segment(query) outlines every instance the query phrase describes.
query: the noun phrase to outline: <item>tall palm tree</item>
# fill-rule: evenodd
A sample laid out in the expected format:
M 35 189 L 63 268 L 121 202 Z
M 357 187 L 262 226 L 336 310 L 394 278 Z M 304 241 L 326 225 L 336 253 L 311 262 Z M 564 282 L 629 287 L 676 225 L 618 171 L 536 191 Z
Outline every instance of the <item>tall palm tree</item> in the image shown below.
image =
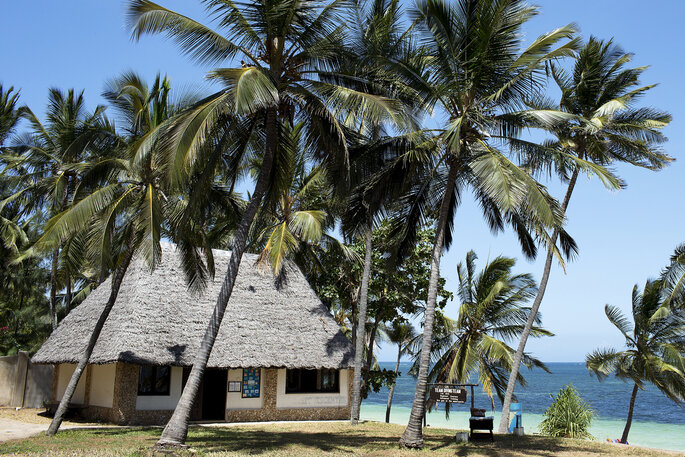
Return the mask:
M 387 61 L 397 59 L 411 52 L 413 45 L 409 28 L 404 25 L 401 19 L 402 13 L 399 0 L 356 0 L 354 4 L 355 20 L 350 23 L 349 45 L 351 58 L 343 80 L 353 87 L 364 86 L 364 90 L 389 97 L 402 102 L 406 112 L 416 112 L 419 99 L 412 88 L 388 68 Z M 364 239 L 365 245 L 364 263 L 360 286 L 355 341 L 355 352 L 350 421 L 352 425 L 358 424 L 362 394 L 362 375 L 364 346 L 366 339 L 366 326 L 373 247 L 372 234 L 378 214 L 391 197 L 377 189 L 369 194 L 364 191 L 369 174 L 373 174 L 382 163 L 382 154 L 401 146 L 401 138 L 393 138 L 386 130 L 391 127 L 400 130 L 414 126 L 395 122 L 393 126 L 380 124 L 359 111 L 344 112 L 346 124 L 362 135 L 356 149 L 360 156 L 353 162 L 352 178 L 356 186 L 354 192 L 359 198 L 357 208 L 344 215 L 346 232 L 352 237 L 358 236 Z M 370 346 L 367 361 L 372 359 L 372 348 Z
M 102 115 L 105 108 L 99 105 L 92 113 L 86 110 L 83 92 L 76 93 L 72 88 L 65 93 L 58 89 L 52 88 L 49 92 L 49 99 L 45 125 L 40 121 L 30 109 L 26 108 L 24 113 L 31 126 L 32 132 L 17 139 L 1 160 L 7 164 L 4 173 L 8 180 L 12 180 L 17 191 L 0 204 L 1 206 L 11 201 L 21 201 L 25 209 L 25 214 L 29 214 L 38 208 L 45 207 L 49 218 L 69 208 L 73 201 L 75 192 L 82 178 L 84 168 L 91 161 L 96 159 L 99 151 L 98 144 L 111 138 L 111 129 L 103 122 Z M 60 286 L 58 280 L 60 276 L 60 253 L 65 243 L 61 243 L 53 248 L 51 255 L 51 269 L 49 311 L 53 331 L 58 324 L 57 303 Z M 71 287 L 71 273 L 67 271 L 64 275 L 67 288 Z
M 612 374 L 621 379 L 631 381 L 633 385 L 626 424 L 620 442 L 626 444 L 632 421 L 634 406 L 638 390 L 643 389 L 645 382 L 651 383 L 670 399 L 679 404 L 685 402 L 685 342 L 682 337 L 685 326 L 685 318 L 682 313 L 664 306 L 664 301 L 669 297 L 663 293 L 661 280 L 648 280 L 641 292 L 636 284 L 632 293 L 632 315 L 634 324 L 632 330 L 629 320 L 618 307 L 605 305 L 605 313 L 608 319 L 625 337 L 627 349 L 621 351 L 613 349 L 598 349 L 586 357 L 586 367 L 601 380 Z
M 430 382 L 462 383 L 467 381 L 477 374 L 480 383 L 490 398 L 494 409 L 494 393 L 503 401 L 507 381 L 515 351 L 507 342 L 519 338 L 531 309 L 522 306 L 535 296 L 537 286 L 530 274 L 514 274 L 512 270 L 515 264 L 515 259 L 499 256 L 488 262 L 481 271 L 477 273 L 475 262 L 477 258 L 475 252 L 469 251 L 463 264 L 459 263 L 457 267 L 459 282 L 458 295 L 461 302 L 459 315 L 452 330 L 452 341 L 433 366 L 429 375 Z M 533 330 L 533 336 L 552 336 L 551 332 L 539 327 L 540 321 L 539 315 Z M 542 362 L 526 355 L 523 362 L 530 368 L 535 367 L 546 368 Z M 519 382 L 525 384 L 523 377 L 519 375 Z
M 501 115 L 518 107 L 543 84 L 545 62 L 568 55 L 575 49 L 576 41 L 570 39 L 576 30 L 570 25 L 542 35 L 521 51 L 522 26 L 538 12 L 522 0 L 461 0 L 451 3 L 440 0 L 420 0 L 412 13 L 424 49 L 419 53 L 391 63 L 393 69 L 423 96 L 428 106 L 444 113 L 448 123 L 436 131 L 431 142 L 396 161 L 388 170 L 384 183 L 410 181 L 416 184 L 400 205 L 400 220 L 404 219 L 403 235 L 409 244 L 419 224 L 414 221 L 424 219 L 429 213 L 437 214 L 436 231 L 431 268 L 431 278 L 426 309 L 420 366 L 410 420 L 399 443 L 408 447 L 421 447 L 423 443 L 421 426 L 432 341 L 432 333 L 441 253 L 451 244 L 454 215 L 465 187 L 472 188 L 493 230 L 499 230 L 507 223 L 513 225 L 528 255 L 535 254 L 535 239 L 528 230 L 533 230 L 537 238 L 548 242 L 544 227 L 560 226 L 561 220 L 557 205 L 543 187 L 510 160 L 498 148 L 512 133 L 508 121 Z M 557 47 L 561 39 L 569 41 Z
M 220 68 L 210 72 L 209 77 L 223 84 L 224 89 L 202 101 L 178 122 L 176 140 L 171 148 L 172 182 L 178 185 L 186 179 L 187 172 L 207 152 L 215 155 L 225 153 L 236 163 L 248 153 L 261 156 L 261 167 L 252 193 L 234 237 L 231 257 L 220 294 L 180 400 L 157 445 L 162 446 L 182 446 L 186 439 L 190 412 L 232 291 L 253 220 L 267 191 L 277 185 L 272 174 L 279 168 L 278 145 L 282 137 L 278 127 L 284 123 L 302 122 L 310 154 L 339 176 L 338 182 L 347 183 L 348 158 L 344 125 L 338 121 L 338 113 L 360 110 L 375 120 L 397 116 L 399 111 L 391 100 L 335 84 L 335 71 L 345 57 L 342 45 L 347 11 L 345 2 L 338 0 L 323 3 L 312 0 L 293 0 L 259 1 L 238 4 L 216 0 L 203 1 L 222 33 L 147 0 L 133 0 L 129 5 L 130 26 L 136 39 L 145 34 L 165 34 L 176 42 L 186 54 L 203 63 L 220 64 L 239 56 L 242 64 L 239 68 Z M 218 138 L 210 149 L 204 141 L 223 128 L 230 117 L 239 117 L 246 127 L 246 135 L 229 134 Z M 254 147 L 256 136 L 260 136 L 261 150 Z
M 40 250 L 62 242 L 88 228 L 88 251 L 96 254 L 103 271 L 111 271 L 110 295 L 93 329 L 86 348 L 66 388 L 55 415 L 46 433 L 49 437 L 57 432 L 81 376 L 87 365 L 100 333 L 116 301 L 120 287 L 132 259 L 136 255 L 142 257 L 150 269 L 154 269 L 161 259 L 160 237 L 174 210 L 173 197 L 166 187 L 166 172 L 155 146 L 166 133 L 165 121 L 174 114 L 174 108 L 168 104 L 169 88 L 167 80 L 158 78 L 150 89 L 136 74 L 126 74 L 111 84 L 106 96 L 115 101 L 114 106 L 119 115 L 130 120 L 126 128 L 129 135 L 113 144 L 111 154 L 90 165 L 75 193 L 75 203 L 68 209 L 59 213 L 49 221 L 46 231 L 36 244 Z
M 397 381 L 396 379 L 399 374 L 399 370 L 401 359 L 403 355 L 411 355 L 416 336 L 416 332 L 412 324 L 409 322 L 397 319 L 391 325 L 387 332 L 388 341 L 398 346 L 398 353 L 394 371 L 395 375 L 395 379 L 389 389 L 386 410 L 385 422 L 389 424 L 392 402 Z
M 522 141 L 514 144 L 526 158 L 532 168 L 540 170 L 555 170 L 567 185 L 561 209 L 565 215 L 580 172 L 585 171 L 599 176 L 606 186 L 612 189 L 620 188 L 622 183 L 605 168 L 619 161 L 653 170 L 663 169 L 672 159 L 661 150 L 660 146 L 666 139 L 661 130 L 671 121 L 671 115 L 654 109 L 635 106 L 640 97 L 655 85 L 640 86 L 639 78 L 647 67 L 627 68 L 632 56 L 624 52 L 611 41 L 603 41 L 591 37 L 575 57 L 575 63 L 571 75 L 556 65 L 551 66 L 551 75 L 561 91 L 561 97 L 558 106 L 544 97 L 535 97 L 528 102 L 538 115 L 523 114 L 523 125 L 545 129 L 556 137 L 542 148 Z M 524 349 L 533 323 L 544 296 L 551 271 L 553 253 L 548 251 L 538 293 L 532 305 L 532 310 L 518 346 L 513 368 L 508 383 L 499 429 L 500 433 L 506 433 L 509 410 Z M 552 243 L 556 242 L 558 235 L 556 231 L 551 234 Z M 520 116 L 516 112 L 512 117 Z

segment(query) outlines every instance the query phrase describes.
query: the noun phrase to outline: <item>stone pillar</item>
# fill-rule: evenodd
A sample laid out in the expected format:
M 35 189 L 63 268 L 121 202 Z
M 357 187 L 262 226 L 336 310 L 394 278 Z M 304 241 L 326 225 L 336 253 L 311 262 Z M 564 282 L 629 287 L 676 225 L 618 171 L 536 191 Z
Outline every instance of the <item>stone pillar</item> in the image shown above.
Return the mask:
M 277 420 L 277 404 L 278 382 L 278 369 L 263 369 L 264 378 L 261 387 L 263 396 L 262 409 L 265 416 L 269 418 L 268 420 Z
M 28 357 L 28 353 L 24 351 L 20 351 L 17 355 L 17 360 L 15 370 L 15 379 L 10 401 L 10 406 L 17 407 L 23 407 L 23 403 L 29 359 Z
M 111 421 L 121 425 L 126 425 L 134 422 L 136 410 L 136 403 L 138 384 L 139 366 L 125 363 L 118 362 L 116 365 L 114 389 Z

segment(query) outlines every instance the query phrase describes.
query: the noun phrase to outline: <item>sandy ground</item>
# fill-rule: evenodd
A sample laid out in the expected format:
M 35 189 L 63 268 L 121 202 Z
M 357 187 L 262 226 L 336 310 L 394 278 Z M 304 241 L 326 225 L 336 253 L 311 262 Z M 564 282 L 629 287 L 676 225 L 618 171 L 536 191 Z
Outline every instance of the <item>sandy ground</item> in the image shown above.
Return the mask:
M 15 439 L 26 438 L 46 431 L 52 419 L 42 415 L 45 409 L 24 408 L 17 410 L 13 408 L 0 408 L 0 442 Z M 109 425 L 82 422 L 64 421 L 59 429 L 106 427 Z

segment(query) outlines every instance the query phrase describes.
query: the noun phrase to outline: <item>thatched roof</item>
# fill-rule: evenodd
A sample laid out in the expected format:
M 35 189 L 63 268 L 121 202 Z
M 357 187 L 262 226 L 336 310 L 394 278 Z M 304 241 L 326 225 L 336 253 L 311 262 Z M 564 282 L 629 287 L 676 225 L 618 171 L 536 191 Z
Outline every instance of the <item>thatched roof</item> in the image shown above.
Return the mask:
M 353 349 L 328 310 L 318 298 L 299 269 L 291 264 L 287 265 L 287 279 L 277 286 L 272 273 L 256 268 L 256 255 L 244 254 L 235 286 L 207 366 L 230 368 L 253 367 L 320 368 L 350 368 L 353 362 Z M 164 244 L 162 262 L 152 274 L 141 260 L 134 260 L 123 282 L 118 298 L 91 356 L 91 363 L 102 364 L 118 361 L 145 364 L 190 366 L 198 348 L 216 301 L 228 263 L 230 251 L 214 251 L 216 277 L 199 296 L 188 291 L 175 245 Z M 65 318 L 32 359 L 34 363 L 77 363 L 86 346 L 90 333 L 110 293 L 110 280 L 107 280 Z

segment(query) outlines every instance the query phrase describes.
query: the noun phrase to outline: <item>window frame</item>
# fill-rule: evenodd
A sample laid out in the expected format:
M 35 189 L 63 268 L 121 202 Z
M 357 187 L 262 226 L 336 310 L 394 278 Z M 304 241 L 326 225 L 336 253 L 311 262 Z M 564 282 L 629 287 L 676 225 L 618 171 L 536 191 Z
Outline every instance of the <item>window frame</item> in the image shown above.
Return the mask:
M 139 372 L 138 383 L 137 396 L 162 396 L 166 397 L 170 396 L 171 386 L 171 366 L 145 365 L 140 365 Z M 141 382 L 143 379 L 143 369 L 152 369 L 152 376 L 153 380 L 150 392 L 145 392 L 141 391 Z M 167 369 L 166 379 L 166 390 L 156 390 L 157 382 L 160 377 L 159 371 L 162 369 Z
M 286 369 L 285 390 L 285 395 L 312 394 L 316 395 L 319 394 L 340 394 L 340 370 L 336 369 L 302 369 L 298 368 L 296 369 Z M 302 390 L 302 375 L 306 372 L 316 372 L 316 380 L 314 384 L 316 385 L 316 390 Z M 322 390 L 323 377 L 324 372 L 331 373 L 331 372 L 335 374 L 335 380 L 333 389 L 327 390 Z M 296 390 L 289 387 L 289 372 L 299 372 L 298 381 L 298 386 Z

